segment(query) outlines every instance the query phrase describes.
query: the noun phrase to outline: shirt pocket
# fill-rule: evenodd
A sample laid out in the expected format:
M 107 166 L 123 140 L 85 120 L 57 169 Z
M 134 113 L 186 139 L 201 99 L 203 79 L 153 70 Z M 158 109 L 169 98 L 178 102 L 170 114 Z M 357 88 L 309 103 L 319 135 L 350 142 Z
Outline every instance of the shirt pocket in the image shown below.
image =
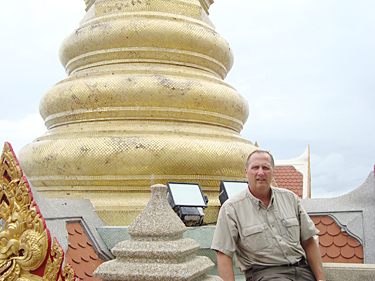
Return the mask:
M 292 218 L 286 218 L 284 219 L 283 228 L 283 234 L 286 239 L 293 242 L 299 242 L 300 238 L 300 227 L 298 219 L 294 217 L 290 217 Z
M 256 252 L 264 249 L 270 246 L 270 242 L 266 234 L 265 229 L 263 225 L 259 224 L 260 225 L 255 225 L 247 227 L 242 230 L 243 240 L 243 244 L 247 247 L 253 252 Z

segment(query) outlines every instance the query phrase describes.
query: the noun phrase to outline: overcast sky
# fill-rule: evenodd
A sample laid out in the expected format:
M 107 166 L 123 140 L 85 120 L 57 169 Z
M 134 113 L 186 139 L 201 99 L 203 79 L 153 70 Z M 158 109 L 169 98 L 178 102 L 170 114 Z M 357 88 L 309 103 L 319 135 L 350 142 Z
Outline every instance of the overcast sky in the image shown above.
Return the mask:
M 249 118 L 241 134 L 247 139 L 253 142 L 257 141 L 261 148 L 269 150 L 280 160 L 295 158 L 301 155 L 309 144 L 311 151 L 312 197 L 331 197 L 344 194 L 360 186 L 375 167 L 375 131 L 374 127 L 375 113 L 375 0 L 257 0 L 216 0 L 210 9 L 210 17 L 220 35 L 228 41 L 234 51 L 235 63 L 226 80 L 231 85 L 248 100 L 250 111 Z M 43 134 L 46 130 L 38 111 L 39 102 L 43 94 L 66 75 L 58 59 L 58 50 L 63 39 L 77 28 L 85 13 L 84 0 L 20 0 L 4 2 L 0 11 L 0 81 L 1 89 L 0 142 L 9 141 L 17 152 L 25 145 Z

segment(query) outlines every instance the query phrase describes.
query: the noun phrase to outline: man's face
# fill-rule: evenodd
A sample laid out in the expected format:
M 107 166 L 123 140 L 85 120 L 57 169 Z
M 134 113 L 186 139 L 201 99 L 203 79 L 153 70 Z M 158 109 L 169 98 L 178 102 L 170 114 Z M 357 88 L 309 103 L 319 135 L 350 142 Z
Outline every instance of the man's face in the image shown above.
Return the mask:
M 247 178 L 249 182 L 250 191 L 254 192 L 265 191 L 269 190 L 270 186 L 273 176 L 273 169 L 271 164 L 271 160 L 270 156 L 266 153 L 255 153 L 251 156 L 248 167 L 245 170 Z

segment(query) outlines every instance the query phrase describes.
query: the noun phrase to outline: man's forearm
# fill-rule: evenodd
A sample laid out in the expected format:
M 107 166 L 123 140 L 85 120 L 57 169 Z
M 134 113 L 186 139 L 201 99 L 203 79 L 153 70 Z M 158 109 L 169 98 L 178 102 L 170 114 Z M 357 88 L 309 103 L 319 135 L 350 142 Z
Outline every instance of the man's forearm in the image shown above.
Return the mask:
M 314 274 L 316 279 L 325 281 L 321 256 L 318 246 L 313 237 L 301 242 L 303 248 L 304 248 L 306 255 L 306 257 L 310 267 Z
M 225 281 L 235 281 L 233 267 L 233 262 L 232 258 L 219 251 L 217 251 L 217 261 L 219 273 L 220 277 Z

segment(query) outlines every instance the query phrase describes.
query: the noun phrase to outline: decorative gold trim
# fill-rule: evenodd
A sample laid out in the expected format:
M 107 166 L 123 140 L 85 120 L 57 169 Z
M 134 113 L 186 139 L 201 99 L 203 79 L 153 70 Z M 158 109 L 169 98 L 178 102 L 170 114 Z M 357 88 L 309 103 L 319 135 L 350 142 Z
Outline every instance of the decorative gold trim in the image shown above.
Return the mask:
M 76 276 L 74 271 L 71 265 L 68 260 L 65 260 L 65 265 L 62 270 L 63 276 L 65 279 L 65 281 L 71 281 L 80 280 L 78 277 L 76 280 Z
M 61 267 L 63 261 L 64 253 L 57 241 L 54 237 L 51 252 L 50 257 L 47 261 L 47 262 L 43 277 L 46 280 L 58 280 L 59 275 Z
M 14 152 L 10 144 L 6 142 L 1 155 L 0 170 L 0 281 L 13 281 L 40 280 L 47 281 L 58 280 L 67 280 L 61 277 L 61 266 L 64 254 L 63 251 L 55 238 L 49 256 L 45 265 L 44 265 L 51 243 L 50 236 L 43 218 L 33 198 L 28 182 L 22 171 Z M 43 272 L 44 268 L 44 274 L 42 278 L 34 272 Z
M 22 171 L 11 147 L 8 143 L 5 143 L 3 151 L 1 155 L 0 177 L 0 214 L 2 225 L 2 230 L 0 234 L 0 281 L 4 280 L 11 281 L 16 280 L 27 274 L 32 270 L 39 268 L 44 261 L 47 253 L 48 245 L 48 237 L 44 221 L 40 216 L 38 208 L 32 200 L 32 197 L 29 192 L 29 186 L 26 178 L 22 176 Z

